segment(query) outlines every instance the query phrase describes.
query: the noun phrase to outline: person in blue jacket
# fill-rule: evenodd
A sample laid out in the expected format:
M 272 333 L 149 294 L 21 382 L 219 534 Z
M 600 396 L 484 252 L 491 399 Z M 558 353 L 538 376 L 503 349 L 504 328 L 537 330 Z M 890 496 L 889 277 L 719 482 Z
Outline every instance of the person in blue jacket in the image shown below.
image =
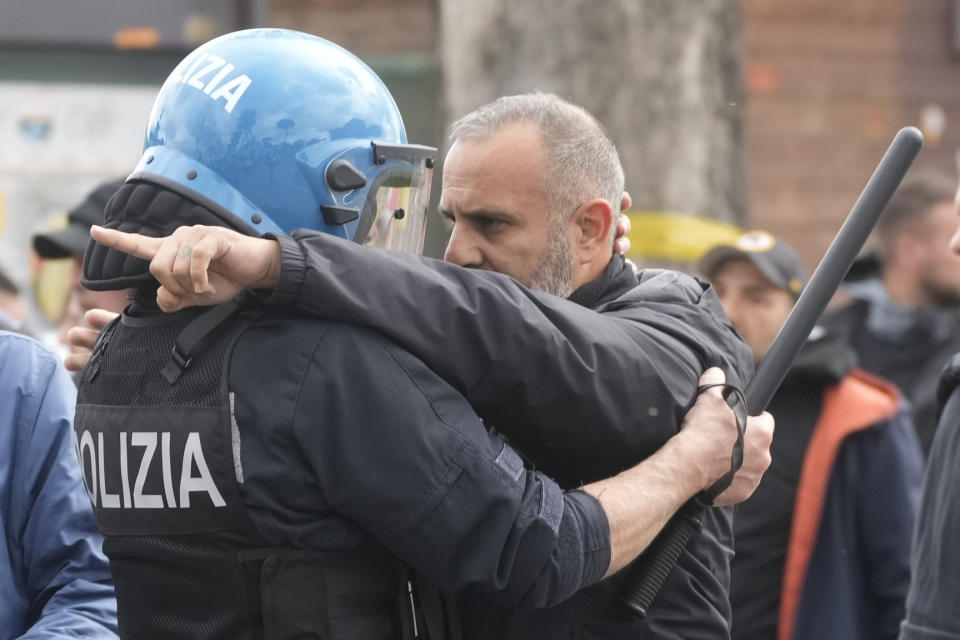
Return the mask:
M 27 638 L 39 640 L 65 637 L 116 638 L 116 603 L 109 565 L 101 549 L 102 541 L 81 478 L 73 442 L 72 425 L 76 388 L 55 356 L 30 338 L 0 330 L 0 524 L 0 639 Z

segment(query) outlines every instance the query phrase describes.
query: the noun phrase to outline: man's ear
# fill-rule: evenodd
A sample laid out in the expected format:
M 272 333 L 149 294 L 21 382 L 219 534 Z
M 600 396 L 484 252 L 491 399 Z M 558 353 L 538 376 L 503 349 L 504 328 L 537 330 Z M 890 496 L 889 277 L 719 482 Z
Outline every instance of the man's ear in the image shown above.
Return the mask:
M 603 199 L 597 198 L 584 203 L 575 211 L 571 221 L 577 231 L 575 247 L 582 259 L 590 259 L 600 252 L 608 254 L 612 249 L 612 229 L 616 222 L 615 215 L 609 203 Z

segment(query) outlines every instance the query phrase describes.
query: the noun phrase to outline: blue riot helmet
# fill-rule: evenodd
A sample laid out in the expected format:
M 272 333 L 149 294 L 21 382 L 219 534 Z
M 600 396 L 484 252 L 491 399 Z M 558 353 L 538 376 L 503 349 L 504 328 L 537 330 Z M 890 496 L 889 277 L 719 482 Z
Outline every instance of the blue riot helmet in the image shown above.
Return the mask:
M 298 228 L 314 229 L 367 244 L 409 252 L 421 251 L 436 148 L 408 144 L 400 112 L 383 82 L 365 63 L 344 49 L 319 37 L 284 29 L 251 29 L 223 35 L 197 48 L 177 66 L 161 88 L 150 115 L 142 158 L 128 180 L 152 183 L 175 192 L 214 212 L 226 225 L 252 235 L 289 232 Z

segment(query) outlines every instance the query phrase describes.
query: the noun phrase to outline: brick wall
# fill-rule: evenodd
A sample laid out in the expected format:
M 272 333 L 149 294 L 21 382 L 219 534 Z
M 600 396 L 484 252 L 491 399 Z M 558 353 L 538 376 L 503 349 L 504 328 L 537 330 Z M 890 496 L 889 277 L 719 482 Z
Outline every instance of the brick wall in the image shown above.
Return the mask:
M 434 0 L 269 0 L 269 19 L 272 26 L 301 30 L 330 39 L 350 50 L 360 54 L 381 53 L 400 53 L 433 51 L 436 39 Z
M 752 224 L 782 236 L 798 248 L 810 268 L 817 264 L 897 130 L 907 124 L 920 125 L 922 109 L 935 104 L 948 117 L 943 137 L 938 142 L 931 137 L 914 166 L 956 172 L 955 156 L 960 142 L 960 67 L 951 42 L 952 0 L 846 0 L 842 3 L 819 0 L 742 0 L 744 64 L 748 90 L 746 145 Z
M 939 107 L 946 117 L 946 127 L 939 141 L 927 131 L 925 147 L 917 161 L 917 166 L 933 168 L 946 172 L 956 172 L 960 147 L 960 54 L 953 38 L 953 26 L 956 19 L 953 0 L 914 0 L 909 3 L 900 27 L 902 46 L 898 74 L 898 101 L 904 121 L 913 124 L 921 123 L 924 110 L 930 107 Z

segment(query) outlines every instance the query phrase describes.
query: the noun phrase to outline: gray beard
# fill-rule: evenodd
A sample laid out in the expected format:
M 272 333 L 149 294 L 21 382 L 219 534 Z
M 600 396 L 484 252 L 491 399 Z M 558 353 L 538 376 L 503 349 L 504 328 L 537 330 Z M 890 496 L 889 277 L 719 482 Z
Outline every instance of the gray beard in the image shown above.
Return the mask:
M 558 229 L 552 229 L 550 240 L 544 254 L 530 279 L 530 288 L 566 298 L 573 292 L 573 265 L 574 259 L 564 227 Z

